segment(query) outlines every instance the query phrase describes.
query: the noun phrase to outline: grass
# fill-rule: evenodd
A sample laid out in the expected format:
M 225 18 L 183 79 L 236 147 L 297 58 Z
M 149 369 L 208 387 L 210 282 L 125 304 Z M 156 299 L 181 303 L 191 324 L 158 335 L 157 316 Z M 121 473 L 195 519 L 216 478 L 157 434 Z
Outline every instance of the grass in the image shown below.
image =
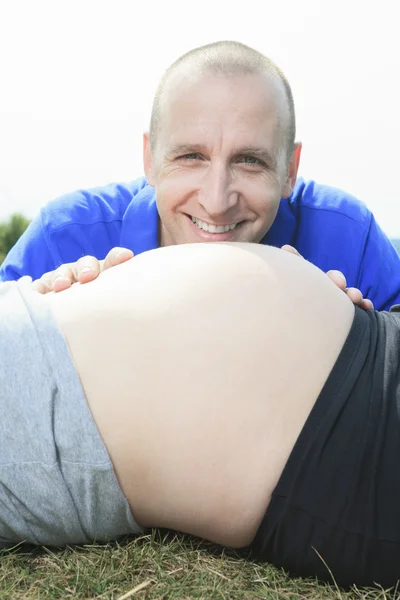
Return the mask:
M 107 545 L 92 545 L 78 548 L 54 549 L 37 548 L 32 550 L 18 548 L 2 553 L 0 560 L 0 599 L 14 600 L 31 599 L 82 599 L 127 600 L 131 598 L 143 600 L 161 599 L 170 600 L 200 599 L 237 600 L 257 599 L 280 600 L 400 600 L 400 592 L 380 589 L 354 589 L 344 592 L 334 585 L 318 584 L 312 580 L 292 579 L 270 565 L 252 562 L 244 557 L 191 537 L 160 532 Z

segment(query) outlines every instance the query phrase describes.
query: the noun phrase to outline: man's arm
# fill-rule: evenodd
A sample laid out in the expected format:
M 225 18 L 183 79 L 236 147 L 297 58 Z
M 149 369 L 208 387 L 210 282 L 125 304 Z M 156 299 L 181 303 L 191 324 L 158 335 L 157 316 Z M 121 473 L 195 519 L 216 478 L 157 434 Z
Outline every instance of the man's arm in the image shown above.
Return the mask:
M 143 177 L 131 182 L 110 184 L 105 186 L 70 192 L 46 204 L 8 255 L 0 270 L 0 281 L 15 280 L 23 276 L 30 276 L 35 280 L 65 264 L 69 264 L 89 255 L 94 256 L 98 259 L 104 259 L 111 249 L 120 245 L 121 228 L 127 208 L 135 196 L 143 192 L 143 205 L 146 210 L 150 194 L 145 192 L 150 189 Z M 133 225 L 139 229 L 141 225 L 140 215 Z M 156 208 L 153 201 L 155 213 Z
M 45 272 L 55 270 L 55 266 L 42 225 L 41 214 L 33 220 L 6 257 L 0 268 L 0 281 L 7 281 L 16 280 L 25 275 L 31 276 L 34 279 L 39 278 Z
M 372 215 L 361 258 L 356 287 L 362 290 L 365 297 L 369 298 L 373 303 L 377 311 L 389 310 L 392 305 L 400 303 L 400 258 L 397 252 L 387 237 L 376 222 Z
M 41 293 L 47 293 L 51 291 L 61 291 L 68 288 L 75 282 L 86 283 L 96 278 L 100 272 L 129 260 L 133 255 L 131 250 L 117 247 L 113 248 L 102 261 L 90 256 L 84 256 L 74 263 L 65 264 L 56 268 L 42 225 L 40 215 L 31 222 L 27 229 L 10 251 L 0 268 L 0 282 L 16 280 L 23 276 L 30 276 L 34 280 L 33 285 L 35 290 Z

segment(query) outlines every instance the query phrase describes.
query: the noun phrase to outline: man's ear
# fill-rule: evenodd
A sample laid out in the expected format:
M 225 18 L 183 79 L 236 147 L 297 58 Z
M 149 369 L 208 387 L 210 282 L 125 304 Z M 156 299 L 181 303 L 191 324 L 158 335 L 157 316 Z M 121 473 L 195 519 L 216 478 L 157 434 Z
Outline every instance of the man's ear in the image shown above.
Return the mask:
M 143 133 L 143 162 L 145 175 L 147 180 L 150 185 L 154 187 L 155 183 L 154 175 L 153 170 L 153 159 L 150 141 L 148 132 Z
M 297 141 L 294 145 L 294 148 L 290 158 L 287 175 L 286 181 L 284 186 L 283 193 L 282 197 L 287 198 L 292 192 L 296 182 L 300 159 L 302 147 L 302 143 Z

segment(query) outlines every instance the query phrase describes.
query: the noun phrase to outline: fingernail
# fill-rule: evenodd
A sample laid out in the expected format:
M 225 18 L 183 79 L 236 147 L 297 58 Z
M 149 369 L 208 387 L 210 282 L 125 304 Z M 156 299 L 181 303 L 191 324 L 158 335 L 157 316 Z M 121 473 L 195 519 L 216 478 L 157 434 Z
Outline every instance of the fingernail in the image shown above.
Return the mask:
M 80 274 L 89 272 L 93 271 L 92 267 L 86 266 L 87 267 L 83 267 L 80 271 Z

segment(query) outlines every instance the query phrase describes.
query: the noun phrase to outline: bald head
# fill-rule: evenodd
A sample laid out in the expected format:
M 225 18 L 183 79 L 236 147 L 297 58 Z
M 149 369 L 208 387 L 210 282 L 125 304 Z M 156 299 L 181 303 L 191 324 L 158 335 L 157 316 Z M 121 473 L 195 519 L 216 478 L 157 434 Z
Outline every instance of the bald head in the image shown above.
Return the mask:
M 281 93 L 277 95 L 280 110 L 282 135 L 285 153 L 289 159 L 293 150 L 295 138 L 295 112 L 293 98 L 289 83 L 278 67 L 267 57 L 255 50 L 239 42 L 227 41 L 221 41 L 194 49 L 185 54 L 176 61 L 167 69 L 162 78 L 157 89 L 152 110 L 150 126 L 150 143 L 154 152 L 163 117 L 164 103 L 168 101 L 168 92 L 170 88 L 183 81 L 195 80 L 206 74 L 229 77 L 251 75 L 263 75 L 269 79 L 274 86 L 280 88 Z

